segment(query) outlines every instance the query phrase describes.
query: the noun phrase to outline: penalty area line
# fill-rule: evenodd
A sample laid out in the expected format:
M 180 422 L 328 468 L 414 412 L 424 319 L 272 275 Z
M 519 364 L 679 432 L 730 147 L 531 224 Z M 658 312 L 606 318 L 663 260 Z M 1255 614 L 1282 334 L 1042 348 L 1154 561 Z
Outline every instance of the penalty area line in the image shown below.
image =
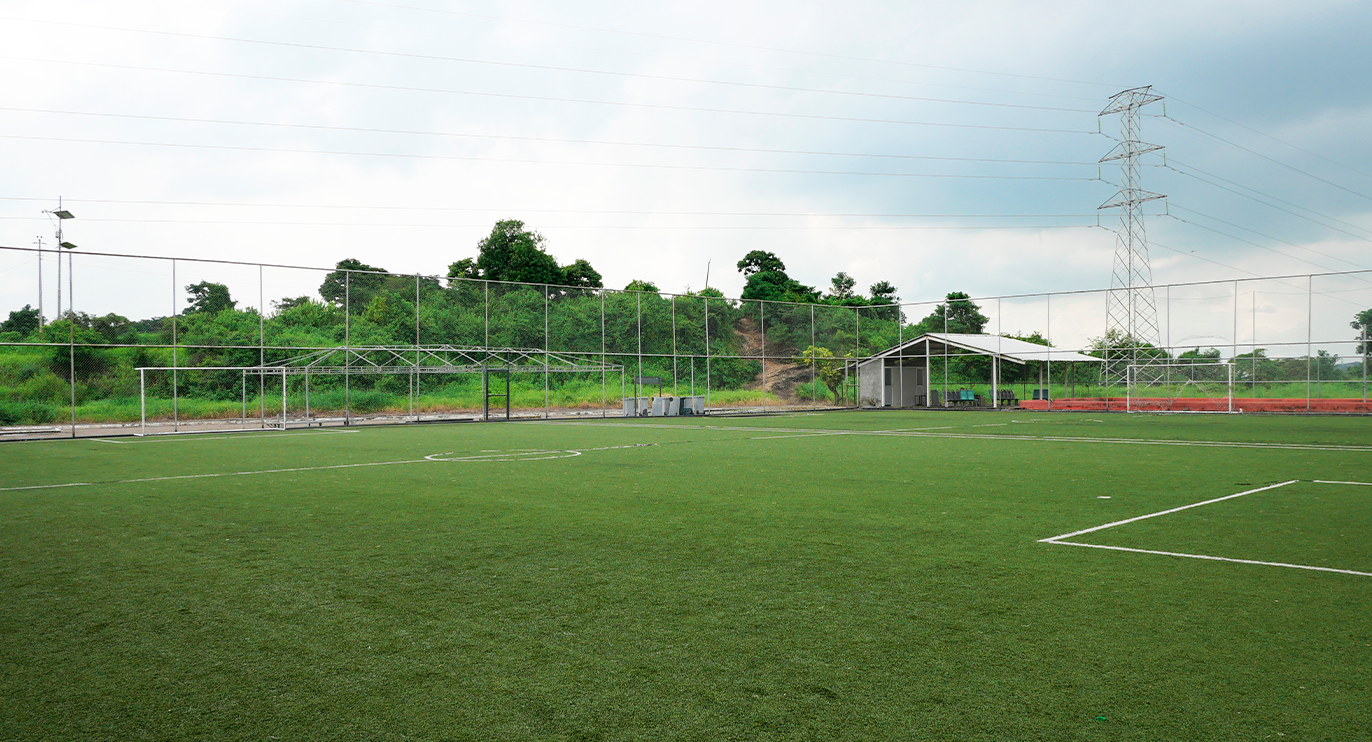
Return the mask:
M 1065 534 L 1038 540 L 1042 543 L 1060 543 L 1062 540 L 1143 520 L 1170 514 L 1202 506 L 1274 489 L 1297 483 L 1300 480 L 1290 480 L 1282 483 L 1270 485 L 1216 498 L 1139 516 Z
M 1205 555 L 1142 549 L 1116 546 L 1062 541 L 1044 541 L 1052 544 L 1148 554 L 1256 565 L 1280 567 L 1315 571 L 1328 572 L 1360 576 L 1372 577 L 1372 572 L 1367 572 L 1318 566 L 1242 559 Z

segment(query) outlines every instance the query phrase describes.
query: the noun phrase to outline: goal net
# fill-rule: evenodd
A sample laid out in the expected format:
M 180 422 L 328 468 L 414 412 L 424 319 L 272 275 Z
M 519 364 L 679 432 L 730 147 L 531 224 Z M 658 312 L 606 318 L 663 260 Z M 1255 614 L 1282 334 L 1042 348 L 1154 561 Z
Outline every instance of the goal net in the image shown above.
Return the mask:
M 1131 412 L 1234 412 L 1234 365 L 1222 362 L 1196 363 L 1179 362 L 1155 363 L 1131 365 L 1127 368 L 1127 410 Z

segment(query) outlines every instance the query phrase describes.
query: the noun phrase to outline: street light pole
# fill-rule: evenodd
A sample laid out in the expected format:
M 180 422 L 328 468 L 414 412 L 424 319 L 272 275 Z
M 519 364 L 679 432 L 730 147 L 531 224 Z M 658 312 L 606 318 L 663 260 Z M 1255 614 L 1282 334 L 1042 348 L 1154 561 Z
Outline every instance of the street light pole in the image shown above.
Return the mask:
M 62 274 L 62 249 L 72 250 L 77 246 L 63 240 L 63 223 L 67 220 L 75 218 L 71 212 L 62 208 L 60 196 L 58 209 L 43 212 L 57 219 L 56 232 L 58 251 L 57 250 L 58 263 L 57 286 L 57 312 L 55 318 L 60 320 L 62 312 L 61 282 Z M 40 308 L 41 306 L 41 240 L 39 257 L 40 265 Z M 70 290 L 71 279 L 69 275 L 69 306 L 71 301 Z M 68 271 L 70 274 L 71 266 L 69 261 Z

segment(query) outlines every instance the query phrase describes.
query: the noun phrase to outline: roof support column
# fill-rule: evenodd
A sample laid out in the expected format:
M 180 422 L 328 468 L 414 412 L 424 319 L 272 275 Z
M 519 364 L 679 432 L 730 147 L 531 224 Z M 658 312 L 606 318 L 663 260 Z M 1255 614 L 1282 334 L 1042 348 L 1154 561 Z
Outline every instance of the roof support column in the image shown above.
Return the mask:
M 999 367 L 999 356 L 992 354 L 992 397 L 993 409 L 998 408 L 998 389 Z

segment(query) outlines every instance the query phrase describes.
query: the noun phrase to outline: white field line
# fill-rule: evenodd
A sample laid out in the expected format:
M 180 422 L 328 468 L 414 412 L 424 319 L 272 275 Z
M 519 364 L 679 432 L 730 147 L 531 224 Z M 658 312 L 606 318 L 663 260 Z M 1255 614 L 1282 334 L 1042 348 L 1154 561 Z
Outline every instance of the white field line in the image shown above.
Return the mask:
M 8 487 L 0 488 L 0 492 L 83 486 L 123 484 L 225 477 L 313 471 L 420 463 L 426 463 L 428 459 L 329 465 L 310 467 L 301 467 L 261 470 L 185 475 L 177 475 L 94 482 L 84 482 Z
M 1372 577 L 1372 572 L 1368 572 L 1307 565 L 1230 558 L 1206 555 L 1140 549 L 1116 546 L 1072 542 L 1052 541 L 1058 545 L 1075 546 L 1129 552 L 1217 561 L 1257 565 L 1280 567 Z
M 1090 528 L 1039 540 L 1042 543 L 1057 543 L 1062 540 L 1143 520 L 1240 497 L 1297 483 L 1300 480 L 1290 480 L 1282 483 L 1267 486 L 1204 501 L 1147 514 Z
M 1367 486 L 1372 486 L 1372 483 L 1366 482 L 1338 481 L 1324 480 L 1311 480 L 1315 483 L 1344 485 Z
M 1236 498 L 1293 484 L 1301 480 L 1288 481 L 1183 506 L 1140 516 L 1070 533 L 1038 540 L 1042 543 L 1157 555 L 1266 566 L 1270 566 L 1372 577 L 1372 572 L 1367 572 L 1318 566 L 1244 559 L 1116 546 L 1065 541 L 1065 539 L 1130 523 Z M 1372 483 L 1348 482 L 1338 482 L 1322 480 L 1312 480 L 1317 483 L 1332 484 L 1372 485 Z
M 80 440 L 95 442 L 107 443 L 116 444 L 124 444 L 124 441 L 119 441 L 111 439 L 103 438 L 81 438 Z
M 819 432 L 817 433 L 802 433 L 752 437 L 751 440 L 770 440 L 796 438 L 820 437 L 842 435 L 847 435 L 847 433 L 837 432 Z
M 429 455 L 422 459 L 330 465 L 311 467 L 297 467 L 277 469 L 139 478 L 96 482 L 81 482 L 5 487 L 0 487 L 0 492 L 47 489 L 87 486 L 123 484 L 254 475 L 313 471 L 445 461 L 459 462 L 478 461 L 529 461 L 580 456 L 583 452 L 625 449 L 658 446 L 657 442 L 558 451 L 550 450 L 529 450 L 498 452 L 486 452 L 476 455 L 449 459 L 441 458 L 452 452 Z M 540 453 L 565 455 L 532 456 Z
M 1215 448 L 1240 448 L 1266 450 L 1306 450 L 1344 452 L 1372 452 L 1372 446 L 1357 446 L 1330 444 L 1294 444 L 1224 441 L 1198 441 L 1151 439 L 1111 438 L 1076 436 L 1034 436 L 1028 435 L 924 432 L 940 428 L 926 428 L 875 430 L 846 430 L 803 428 L 773 428 L 757 426 L 719 426 L 676 424 L 670 425 L 644 423 L 586 422 L 556 423 L 556 424 L 606 426 L 674 430 L 695 430 L 739 432 L 885 436 L 1004 441 L 1017 441 L 1114 444 Z

